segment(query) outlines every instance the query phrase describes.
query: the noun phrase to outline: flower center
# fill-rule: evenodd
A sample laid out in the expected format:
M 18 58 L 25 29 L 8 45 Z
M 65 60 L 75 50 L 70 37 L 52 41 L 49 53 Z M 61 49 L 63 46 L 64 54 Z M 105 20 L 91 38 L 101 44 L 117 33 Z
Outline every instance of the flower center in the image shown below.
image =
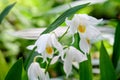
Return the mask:
M 46 48 L 46 52 L 49 54 L 52 54 L 53 52 L 53 48 L 52 47 L 48 45 Z
M 86 27 L 82 25 L 80 25 L 78 26 L 78 30 L 80 33 L 84 33 L 86 31 Z

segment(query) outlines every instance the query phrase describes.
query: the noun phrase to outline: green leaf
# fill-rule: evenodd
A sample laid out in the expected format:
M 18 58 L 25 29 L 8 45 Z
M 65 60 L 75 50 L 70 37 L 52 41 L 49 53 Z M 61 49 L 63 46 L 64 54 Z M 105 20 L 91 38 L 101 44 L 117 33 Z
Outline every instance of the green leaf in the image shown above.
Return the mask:
M 117 26 L 116 27 L 115 36 L 114 40 L 115 38 L 114 42 L 113 49 L 112 62 L 115 69 L 117 66 L 120 55 L 120 21 L 119 21 Z
M 116 80 L 116 76 L 114 68 L 108 54 L 102 41 L 100 51 L 100 72 L 101 80 Z
M 85 61 L 80 63 L 79 65 L 79 69 L 80 79 L 78 80 L 92 80 L 93 75 L 92 74 L 92 68 L 91 59 L 90 55 L 86 56 L 88 57 L 88 60 Z
M 1 23 L 4 18 L 10 11 L 16 3 L 14 3 L 8 6 L 1 12 L 0 17 L 0 25 Z
M 80 50 L 79 47 L 79 42 L 80 40 L 79 33 L 75 33 L 77 34 L 74 34 L 74 43 L 71 45 L 73 46 Z
M 87 6 L 88 4 L 89 3 L 77 6 L 71 8 L 66 11 L 56 19 L 53 23 L 48 26 L 48 27 L 42 34 L 51 32 L 52 31 L 62 24 L 65 20 L 66 17 L 68 17 L 76 12 L 81 9 Z
M 4 79 L 6 75 L 7 70 L 8 72 L 8 66 L 4 57 L 4 55 L 0 50 L 0 80 L 4 80 Z
M 39 54 L 35 52 L 36 46 L 30 53 L 30 54 L 26 60 L 24 64 L 24 67 L 26 71 L 27 71 L 31 63 L 32 63 L 35 56 Z
M 23 62 L 22 58 L 18 60 L 11 68 L 5 78 L 5 80 L 21 80 L 22 72 L 22 62 Z
M 85 61 L 80 63 L 79 66 L 79 76 L 80 76 L 79 80 L 92 80 L 92 68 L 91 59 L 90 55 L 86 56 L 88 57 L 88 60 Z M 79 43 L 80 39 L 79 33 L 75 33 L 77 34 L 74 34 L 74 43 L 71 45 L 73 46 L 82 52 L 79 47 Z

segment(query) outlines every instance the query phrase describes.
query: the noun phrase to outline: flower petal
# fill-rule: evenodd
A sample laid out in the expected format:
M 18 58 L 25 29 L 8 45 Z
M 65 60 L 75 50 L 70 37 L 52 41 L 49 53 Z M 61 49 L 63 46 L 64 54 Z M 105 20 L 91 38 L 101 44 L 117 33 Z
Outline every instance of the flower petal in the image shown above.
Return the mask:
M 94 39 L 101 35 L 101 32 L 96 28 L 92 26 L 89 26 L 89 28 L 88 26 L 85 34 L 85 37 L 89 38 L 90 40 L 93 39 Z
M 66 58 L 64 60 L 64 64 L 63 68 L 65 72 L 67 77 L 68 77 L 71 72 L 72 68 L 72 62 L 70 57 L 66 55 Z
M 45 77 L 44 73 L 37 62 L 33 62 L 28 69 L 28 76 L 29 80 L 38 80 L 38 76 L 41 80 L 45 80 L 43 78 Z
M 79 51 L 79 50 L 74 47 L 71 46 L 69 52 L 69 54 L 72 54 L 69 56 L 72 56 L 72 60 L 78 62 L 82 62 L 86 60 L 87 60 L 87 59 L 86 55 L 85 55 Z
M 68 49 L 65 49 L 65 51 L 66 55 L 64 60 L 64 64 L 63 68 L 65 72 L 67 77 L 68 77 L 71 72 L 72 68 L 72 57 L 69 51 L 71 49 L 66 48 Z
M 60 56 L 57 56 L 53 57 L 53 58 L 50 64 L 51 64 L 51 65 L 56 63 Z
M 63 51 L 63 46 L 60 44 L 56 38 L 55 34 L 52 34 L 51 37 L 52 42 L 53 46 L 54 47 L 58 50 L 61 55 Z
M 43 59 L 43 63 L 46 62 L 47 62 L 47 55 L 44 51 L 42 54 Z
M 44 34 L 40 36 L 36 42 L 35 45 L 37 45 L 37 49 L 38 53 L 43 53 L 41 52 L 45 51 L 46 45 L 49 39 L 50 35 L 51 34 Z
M 70 26 L 70 33 L 72 34 L 76 33 L 78 24 L 76 21 L 78 20 L 76 19 L 70 20 L 69 21 L 67 17 L 65 21 L 68 26 L 69 28 Z
M 45 80 L 50 80 L 48 72 L 47 72 L 45 76 Z
M 79 44 L 80 49 L 86 54 L 87 53 L 89 53 L 90 49 L 90 45 L 87 41 L 86 38 L 85 38 L 81 36 L 81 38 Z
M 94 25 L 96 25 L 100 23 L 103 19 L 97 19 L 91 16 L 89 16 L 89 24 Z
M 37 45 L 29 45 L 27 48 L 27 49 L 32 50 L 33 50 L 33 48 Z

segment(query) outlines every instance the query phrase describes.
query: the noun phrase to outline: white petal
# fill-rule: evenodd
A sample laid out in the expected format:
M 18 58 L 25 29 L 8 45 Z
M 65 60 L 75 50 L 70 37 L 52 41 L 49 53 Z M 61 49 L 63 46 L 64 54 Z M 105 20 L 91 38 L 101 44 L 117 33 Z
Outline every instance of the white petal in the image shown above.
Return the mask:
M 101 33 L 97 28 L 90 26 L 86 28 L 85 38 L 86 37 L 90 39 L 90 40 L 93 39 L 94 39 L 101 35 Z
M 82 62 L 86 60 L 87 60 L 86 54 L 85 56 L 83 53 L 82 53 L 77 49 L 71 46 L 69 51 L 69 55 L 70 53 L 72 57 L 72 60 L 78 62 Z
M 72 62 L 73 66 L 78 69 L 79 69 L 79 63 L 77 62 Z
M 89 16 L 89 23 L 92 25 L 96 25 L 100 23 L 103 19 L 97 19 L 91 16 Z
M 81 62 L 88 59 L 87 58 L 87 57 L 77 49 L 76 48 L 71 46 L 69 50 L 70 57 L 71 55 L 72 57 L 73 62 L 74 61 Z
M 58 60 L 60 56 L 57 56 L 53 57 L 53 58 L 50 64 L 51 64 L 51 65 L 56 63 Z
M 44 76 L 45 78 L 44 73 L 37 62 L 33 62 L 28 69 L 28 76 L 29 80 L 38 80 L 38 77 L 43 80 Z
M 33 50 L 33 48 L 37 45 L 29 45 L 27 48 L 27 49 L 32 50 Z
M 64 65 L 63 68 L 65 72 L 67 77 L 68 77 L 71 72 L 72 68 L 72 62 L 70 58 L 69 59 L 69 55 L 68 57 L 66 53 L 66 57 L 64 61 Z
M 38 38 L 38 39 L 35 44 L 37 45 L 37 49 L 38 53 L 41 53 L 45 50 L 47 42 L 48 42 L 50 35 L 51 34 L 44 34 L 42 35 Z
M 70 27 L 70 33 L 72 34 L 76 33 L 78 24 L 76 21 L 78 21 L 76 19 L 72 20 L 68 20 L 66 17 L 66 22 L 65 20 L 66 24 Z
M 44 51 L 42 54 L 43 59 L 43 63 L 46 62 L 47 62 L 47 55 Z
M 45 80 L 50 80 L 48 72 L 47 71 L 45 78 Z
M 80 20 L 80 22 L 84 24 L 85 25 L 93 25 L 93 26 L 98 24 L 103 20 L 101 19 L 97 19 L 93 17 L 86 14 L 78 14 L 78 16 Z
M 52 43 L 54 48 L 55 47 L 59 52 L 60 53 L 64 52 L 63 51 L 63 46 L 59 43 L 54 34 L 52 34 L 51 37 Z
M 47 54 L 46 52 L 46 56 L 49 58 L 52 58 L 53 56 L 53 54 Z
M 87 40 L 85 38 L 81 37 L 79 44 L 80 49 L 86 54 L 87 53 L 89 53 L 90 49 L 90 44 L 88 44 Z

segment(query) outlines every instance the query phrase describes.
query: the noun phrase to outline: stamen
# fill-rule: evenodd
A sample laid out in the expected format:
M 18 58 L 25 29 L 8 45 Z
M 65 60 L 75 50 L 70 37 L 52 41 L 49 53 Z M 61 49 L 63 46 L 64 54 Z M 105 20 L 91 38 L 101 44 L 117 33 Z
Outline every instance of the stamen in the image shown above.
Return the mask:
M 80 33 L 84 33 L 86 31 L 86 27 L 82 25 L 80 25 L 78 26 L 78 30 Z
M 46 51 L 48 54 L 52 54 L 53 52 L 53 48 L 51 46 L 47 45 L 46 50 Z
M 86 38 L 87 43 L 90 44 L 90 39 Z

